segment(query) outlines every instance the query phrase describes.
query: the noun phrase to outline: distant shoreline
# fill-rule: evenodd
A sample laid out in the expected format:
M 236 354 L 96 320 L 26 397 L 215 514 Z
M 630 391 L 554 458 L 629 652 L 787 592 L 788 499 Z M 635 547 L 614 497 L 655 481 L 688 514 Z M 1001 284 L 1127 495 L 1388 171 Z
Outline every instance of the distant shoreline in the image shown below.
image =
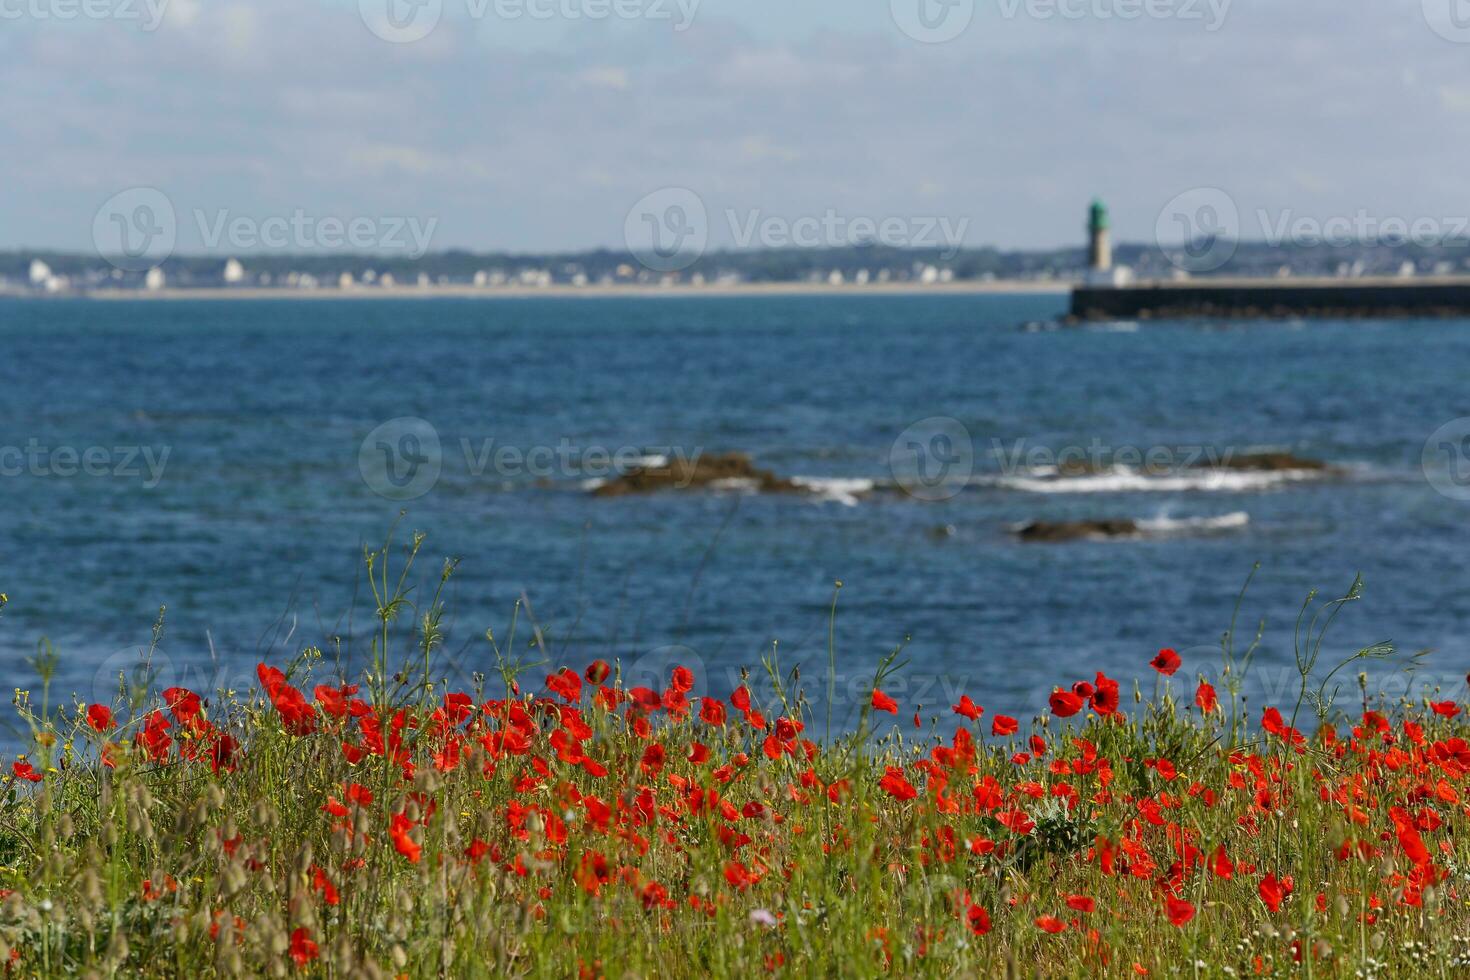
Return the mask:
M 833 285 L 824 283 L 757 283 L 730 285 L 633 285 L 613 286 L 483 287 L 451 285 L 302 289 L 251 287 L 164 288 L 159 290 L 109 289 L 51 295 L 24 293 L 0 294 L 7 297 L 42 300 L 77 299 L 112 301 L 301 299 L 305 300 L 468 299 L 484 300 L 527 299 L 541 297 L 598 299 L 615 298 L 786 296 L 911 296 L 1009 294 L 1066 295 L 1075 284 L 1060 281 L 998 280 L 985 282 L 968 281 L 943 284 L 886 283 Z

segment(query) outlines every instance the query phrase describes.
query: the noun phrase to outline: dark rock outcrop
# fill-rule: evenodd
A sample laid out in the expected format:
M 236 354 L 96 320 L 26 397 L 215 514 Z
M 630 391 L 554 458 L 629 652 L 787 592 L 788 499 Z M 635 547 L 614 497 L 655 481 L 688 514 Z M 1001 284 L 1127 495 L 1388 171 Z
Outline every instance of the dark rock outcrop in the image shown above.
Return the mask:
M 1127 519 L 1099 519 L 1072 521 L 1034 521 L 1020 527 L 1015 532 L 1022 541 L 1041 543 L 1054 543 L 1099 538 L 1115 538 L 1136 536 L 1140 531 L 1138 522 Z
M 749 456 L 743 453 L 732 452 L 720 454 L 700 454 L 691 459 L 670 459 L 664 465 L 633 468 L 595 488 L 592 492 L 594 496 L 613 497 L 673 490 L 707 489 L 722 483 L 766 493 L 804 493 L 806 489 L 788 479 L 754 465 Z
M 1306 471 L 1325 472 L 1335 469 L 1331 465 L 1319 460 L 1300 457 L 1285 451 L 1264 451 L 1244 454 L 1229 454 L 1217 460 L 1196 464 L 1198 468 L 1264 472 Z

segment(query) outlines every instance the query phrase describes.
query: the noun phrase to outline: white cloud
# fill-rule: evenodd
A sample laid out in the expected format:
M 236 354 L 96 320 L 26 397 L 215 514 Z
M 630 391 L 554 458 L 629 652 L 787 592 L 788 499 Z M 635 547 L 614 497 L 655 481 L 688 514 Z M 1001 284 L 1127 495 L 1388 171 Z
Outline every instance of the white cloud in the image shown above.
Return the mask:
M 1414 0 L 1348 7 L 1326 0 L 1232 6 L 1223 29 L 1211 34 L 1178 22 L 1069 23 L 981 18 L 966 36 L 947 45 L 921 46 L 902 36 L 887 17 L 858 16 L 849 0 L 809 0 L 788 20 L 767 0 L 705 0 L 691 29 L 679 34 L 658 23 L 573 24 L 546 47 L 506 46 L 493 31 L 449 15 L 422 43 L 391 45 L 371 35 L 346 0 L 175 0 L 162 28 L 151 35 L 121 24 L 8 24 L 0 43 L 0 143 L 26 166 L 11 168 L 0 243 L 87 248 L 95 205 L 120 188 L 143 183 L 165 187 L 181 203 L 245 212 L 420 213 L 441 216 L 436 246 L 543 248 L 617 244 L 628 206 L 653 189 L 674 184 L 699 190 L 713 209 L 759 209 L 769 214 L 940 215 L 971 219 L 972 241 L 1025 246 L 1077 241 L 1080 211 L 1094 193 L 1107 197 L 1121 238 L 1148 238 L 1159 208 L 1178 192 L 1201 184 L 1227 188 L 1245 211 L 1289 206 L 1301 213 L 1350 213 L 1363 206 L 1397 214 L 1442 214 L 1459 200 L 1461 163 L 1470 147 L 1467 49 L 1433 35 Z

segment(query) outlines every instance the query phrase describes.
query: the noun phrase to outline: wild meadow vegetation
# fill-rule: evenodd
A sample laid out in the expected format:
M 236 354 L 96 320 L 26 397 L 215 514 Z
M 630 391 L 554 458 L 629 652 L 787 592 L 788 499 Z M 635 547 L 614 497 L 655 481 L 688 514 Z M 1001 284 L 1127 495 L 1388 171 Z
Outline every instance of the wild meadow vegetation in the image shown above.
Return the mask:
M 1308 602 L 1294 635 L 1299 682 L 1283 704 L 1250 700 L 1253 644 L 1224 635 L 1210 682 L 1173 650 L 1139 651 L 1139 679 L 1057 677 L 1047 714 L 1014 718 L 976 689 L 935 711 L 888 696 L 903 668 L 897 653 L 875 666 L 855 729 L 831 724 L 839 651 L 799 672 L 769 659 L 732 689 L 695 695 L 701 679 L 676 666 L 657 688 L 625 684 L 620 662 L 557 663 L 541 629 L 485 639 L 474 690 L 449 689 L 435 673 L 444 647 L 442 575 L 422 593 L 407 587 L 418 538 L 366 556 L 376 615 L 370 667 L 361 677 L 333 676 L 331 653 L 308 648 L 287 662 L 261 664 L 249 690 L 153 692 L 123 679 L 115 702 L 52 704 L 47 661 L 38 693 L 15 698 L 33 742 L 7 769 L 0 837 L 0 958 L 15 976 L 645 977 L 710 976 L 1395 976 L 1459 974 L 1470 967 L 1466 778 L 1470 733 L 1454 700 L 1375 701 L 1358 672 L 1392 652 L 1373 645 L 1339 663 L 1320 663 L 1328 624 L 1359 590 L 1331 603 Z

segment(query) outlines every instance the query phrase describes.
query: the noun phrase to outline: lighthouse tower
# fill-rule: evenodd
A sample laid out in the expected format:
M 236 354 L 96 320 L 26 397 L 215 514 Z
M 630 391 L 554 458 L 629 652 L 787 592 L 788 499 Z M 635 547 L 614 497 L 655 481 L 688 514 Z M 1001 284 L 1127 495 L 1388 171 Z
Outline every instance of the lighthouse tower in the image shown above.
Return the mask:
M 1091 272 L 1098 273 L 1108 272 L 1112 267 L 1112 253 L 1109 228 L 1109 219 L 1107 207 L 1100 199 L 1094 199 L 1090 207 L 1088 228 L 1089 236 L 1089 268 Z
M 1113 259 L 1108 209 L 1103 202 L 1095 199 L 1090 206 L 1088 226 L 1089 238 L 1089 267 L 1084 280 L 1089 287 L 1118 287 L 1127 285 L 1133 281 L 1133 271 L 1125 266 L 1114 266 Z

